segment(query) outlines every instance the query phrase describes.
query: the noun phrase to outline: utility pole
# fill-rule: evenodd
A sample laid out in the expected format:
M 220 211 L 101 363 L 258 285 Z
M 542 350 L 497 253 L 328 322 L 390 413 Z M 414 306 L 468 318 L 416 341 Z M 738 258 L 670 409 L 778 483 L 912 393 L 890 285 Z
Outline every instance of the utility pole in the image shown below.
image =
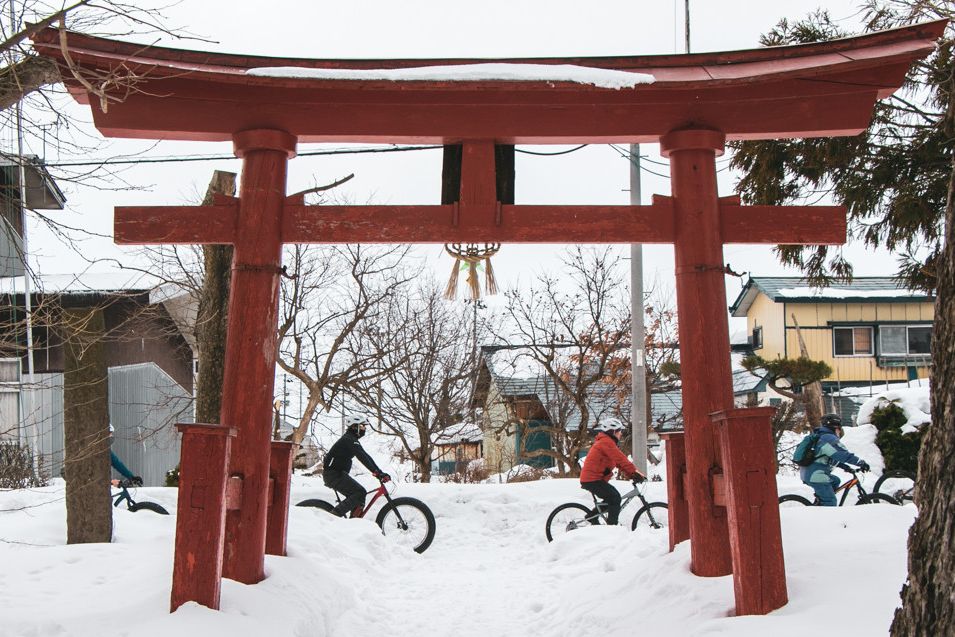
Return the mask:
M 21 236 L 24 286 L 24 307 L 25 317 L 27 374 L 24 380 L 21 369 L 19 390 L 20 402 L 20 426 L 25 433 L 33 458 L 34 470 L 39 470 L 40 440 L 40 423 L 34 411 L 33 390 L 35 372 L 33 356 L 32 307 L 30 271 L 28 259 L 28 235 L 25 210 L 27 192 L 22 113 L 22 99 L 17 102 L 15 109 L 19 203 L 19 210 L 22 232 Z M 10 33 L 17 33 L 19 23 L 16 13 L 15 1 L 11 0 L 9 5 Z M 10 48 L 11 69 L 15 61 L 15 48 Z M 28 426 L 28 421 L 32 422 L 32 426 Z
M 647 407 L 646 374 L 644 344 L 645 340 L 643 274 L 643 259 L 642 244 L 631 244 L 631 331 L 632 349 L 631 353 L 632 387 L 631 415 L 632 427 L 632 453 L 633 463 L 642 474 L 647 475 Z M 630 205 L 641 205 L 640 158 L 640 144 L 630 144 Z

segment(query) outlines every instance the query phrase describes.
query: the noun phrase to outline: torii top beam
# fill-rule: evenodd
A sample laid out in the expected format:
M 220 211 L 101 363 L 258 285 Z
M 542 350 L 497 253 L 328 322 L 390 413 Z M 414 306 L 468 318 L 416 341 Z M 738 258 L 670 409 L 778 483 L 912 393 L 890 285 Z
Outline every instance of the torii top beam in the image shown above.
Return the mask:
M 483 138 L 503 143 L 657 142 L 667 131 L 688 126 L 721 130 L 728 140 L 853 135 L 867 127 L 875 100 L 895 92 L 913 62 L 932 51 L 947 22 L 942 20 L 861 36 L 820 43 L 717 53 L 632 57 L 348 60 L 261 57 L 202 52 L 140 45 L 69 33 L 67 40 L 72 61 L 95 77 L 124 66 L 140 77 L 123 102 L 109 104 L 108 113 L 93 105 L 95 126 L 106 136 L 174 140 L 229 141 L 238 130 L 273 129 L 288 131 L 301 142 L 452 143 Z M 270 67 L 353 70 L 396 69 L 488 63 L 566 65 L 653 75 L 653 83 L 618 89 L 564 81 L 488 81 L 329 79 L 274 77 L 249 74 L 249 70 Z M 48 29 L 36 35 L 34 45 L 39 54 L 64 62 L 58 30 Z M 67 71 L 65 82 L 79 101 L 98 103 Z

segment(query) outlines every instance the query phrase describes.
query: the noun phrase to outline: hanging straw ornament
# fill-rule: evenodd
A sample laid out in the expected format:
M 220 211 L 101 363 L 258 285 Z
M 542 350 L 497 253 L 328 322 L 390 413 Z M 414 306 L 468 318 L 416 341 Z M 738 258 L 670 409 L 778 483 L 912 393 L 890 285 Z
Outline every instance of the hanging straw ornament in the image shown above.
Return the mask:
M 456 298 L 459 274 L 461 270 L 466 269 L 468 273 L 466 279 L 470 299 L 475 300 L 481 297 L 478 269 L 483 266 L 486 273 L 485 291 L 487 295 L 497 295 L 497 287 L 490 259 L 501 247 L 501 243 L 465 244 L 454 243 L 445 245 L 445 250 L 455 261 L 444 297 L 450 301 Z

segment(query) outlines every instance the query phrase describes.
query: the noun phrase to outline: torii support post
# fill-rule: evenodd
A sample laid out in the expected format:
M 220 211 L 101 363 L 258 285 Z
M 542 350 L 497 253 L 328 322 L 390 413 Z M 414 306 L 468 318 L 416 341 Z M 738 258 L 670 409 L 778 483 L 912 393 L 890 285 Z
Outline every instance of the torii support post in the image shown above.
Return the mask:
M 666 443 L 666 457 L 669 528 L 669 550 L 673 551 L 676 545 L 690 538 L 688 511 L 688 504 L 685 492 L 685 486 L 686 466 L 684 433 L 679 432 L 661 434 Z
M 287 552 L 287 538 L 288 518 L 290 499 L 290 489 L 294 452 L 297 445 L 291 442 L 281 441 L 272 441 L 271 446 L 271 453 L 269 469 L 271 489 L 267 528 L 266 545 L 266 553 L 272 555 L 285 556 Z
M 212 424 L 180 424 L 176 426 L 182 434 L 173 578 L 170 606 L 172 612 L 187 601 L 195 601 L 214 610 L 219 608 L 222 566 L 222 550 L 224 545 L 227 477 L 231 442 L 236 433 L 234 428 Z
M 723 152 L 725 137 L 720 131 L 700 129 L 671 131 L 660 139 L 661 153 L 670 159 L 675 238 L 676 283 L 686 457 L 685 484 L 691 543 L 691 571 L 699 576 L 723 576 L 733 572 L 725 508 L 714 503 L 714 476 L 720 472 L 720 457 L 709 414 L 732 407 L 733 402 L 728 321 L 726 307 L 720 205 L 717 188 L 715 157 Z
M 723 450 L 723 467 L 725 474 L 726 494 L 734 577 L 734 587 L 737 615 L 766 614 L 785 605 L 788 601 L 782 545 L 775 462 L 770 421 L 775 407 L 731 409 L 711 415 Z
M 230 475 L 241 480 L 241 505 L 227 513 L 223 576 L 251 585 L 264 579 L 264 562 L 269 497 L 270 428 L 277 346 L 277 320 L 281 266 L 282 228 L 288 158 L 295 155 L 296 137 L 280 130 L 247 130 L 233 136 L 235 155 L 243 159 L 235 234 L 222 403 L 221 422 L 236 426 L 239 432 L 231 456 Z

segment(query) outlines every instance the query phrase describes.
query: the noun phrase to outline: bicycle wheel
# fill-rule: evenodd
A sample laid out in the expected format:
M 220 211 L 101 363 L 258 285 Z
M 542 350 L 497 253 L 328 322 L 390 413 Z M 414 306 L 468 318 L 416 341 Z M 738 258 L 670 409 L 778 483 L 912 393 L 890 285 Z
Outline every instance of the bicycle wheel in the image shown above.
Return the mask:
M 805 497 L 795 494 L 789 494 L 780 496 L 778 501 L 780 508 L 788 507 L 807 506 L 812 506 L 812 503 Z
M 856 505 L 862 505 L 884 503 L 896 505 L 900 505 L 900 502 L 891 496 L 881 493 L 868 493 L 858 499 Z
M 545 528 L 545 533 L 548 541 L 552 541 L 557 537 L 588 524 L 599 524 L 597 518 L 593 516 L 593 509 L 578 503 L 565 503 L 554 509 L 548 517 Z
M 385 536 L 393 539 L 400 545 L 409 547 L 419 554 L 428 548 L 433 541 L 436 529 L 436 523 L 432 512 L 424 503 L 414 498 L 406 497 L 402 497 L 393 499 L 381 509 L 376 519 L 376 523 L 381 529 Z
M 876 482 L 873 491 L 876 493 L 883 493 L 891 496 L 903 504 L 914 502 L 914 492 L 916 476 L 911 472 L 904 470 L 891 470 L 883 473 Z
M 129 511 L 134 512 L 142 510 L 152 511 L 152 512 L 163 515 L 169 515 L 168 511 L 163 507 L 157 503 L 145 501 L 141 502 L 137 502 L 129 506 Z
M 305 507 L 314 507 L 330 513 L 334 511 L 334 506 L 329 502 L 319 499 L 307 499 L 296 504 L 296 506 Z
M 631 528 L 634 532 L 638 529 L 667 529 L 669 524 L 668 509 L 668 504 L 661 502 L 652 502 L 642 507 L 635 515 L 633 519 Z

